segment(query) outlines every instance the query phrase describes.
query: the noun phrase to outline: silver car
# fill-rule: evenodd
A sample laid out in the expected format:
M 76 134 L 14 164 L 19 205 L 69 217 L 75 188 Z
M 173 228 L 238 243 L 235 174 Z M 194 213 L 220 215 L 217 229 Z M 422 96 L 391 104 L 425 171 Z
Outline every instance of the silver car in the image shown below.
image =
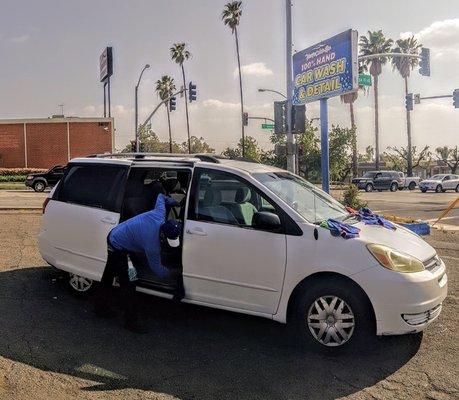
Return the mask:
M 448 190 L 454 190 L 459 193 L 459 175 L 449 174 L 437 174 L 428 179 L 421 181 L 419 184 L 420 190 L 424 193 L 430 190 L 434 191 L 438 193 L 442 192 L 446 192 Z

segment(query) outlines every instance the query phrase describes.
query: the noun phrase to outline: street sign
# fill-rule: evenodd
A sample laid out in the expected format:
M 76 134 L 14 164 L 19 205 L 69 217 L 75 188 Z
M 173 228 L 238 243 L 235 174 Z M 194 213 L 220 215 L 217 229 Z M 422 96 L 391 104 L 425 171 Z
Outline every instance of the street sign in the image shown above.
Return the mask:
M 269 124 L 263 123 L 261 126 L 262 130 L 263 129 L 273 130 L 275 127 L 275 125 L 273 124 Z
M 358 70 L 357 49 L 358 35 L 357 31 L 350 29 L 335 36 L 299 52 L 293 55 L 294 90 L 293 99 L 293 104 L 303 104 L 348 93 L 358 89 Z
M 112 47 L 106 47 L 100 56 L 100 82 L 103 82 L 113 74 L 113 58 Z
M 361 86 L 372 86 L 372 79 L 371 75 L 365 74 L 359 74 L 358 77 L 358 84 Z

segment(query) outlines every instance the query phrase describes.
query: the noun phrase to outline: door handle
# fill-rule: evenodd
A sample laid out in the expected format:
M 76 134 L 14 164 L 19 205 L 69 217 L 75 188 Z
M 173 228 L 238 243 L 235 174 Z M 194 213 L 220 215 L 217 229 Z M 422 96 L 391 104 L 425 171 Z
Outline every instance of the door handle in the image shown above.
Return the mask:
M 201 228 L 195 228 L 191 229 L 187 229 L 186 232 L 186 233 L 191 234 L 193 234 L 201 236 L 207 236 L 207 233 Z
M 100 220 L 100 221 L 107 224 L 114 225 L 116 224 L 116 221 L 109 217 L 105 217 Z

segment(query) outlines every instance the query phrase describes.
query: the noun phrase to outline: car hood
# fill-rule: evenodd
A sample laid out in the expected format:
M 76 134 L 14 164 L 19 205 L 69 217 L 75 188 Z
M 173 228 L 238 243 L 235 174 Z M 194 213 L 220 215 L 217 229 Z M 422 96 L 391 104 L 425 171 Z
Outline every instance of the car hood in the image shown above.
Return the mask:
M 432 184 L 441 183 L 441 181 L 435 180 L 423 180 L 419 183 L 426 184 Z
M 415 234 L 406 228 L 396 224 L 396 230 L 387 229 L 379 225 L 365 225 L 362 221 L 353 226 L 356 226 L 361 229 L 359 239 L 367 244 L 373 243 L 380 244 L 390 247 L 398 251 L 408 254 L 417 258 L 422 261 L 425 261 L 435 255 L 436 250 L 419 236 Z

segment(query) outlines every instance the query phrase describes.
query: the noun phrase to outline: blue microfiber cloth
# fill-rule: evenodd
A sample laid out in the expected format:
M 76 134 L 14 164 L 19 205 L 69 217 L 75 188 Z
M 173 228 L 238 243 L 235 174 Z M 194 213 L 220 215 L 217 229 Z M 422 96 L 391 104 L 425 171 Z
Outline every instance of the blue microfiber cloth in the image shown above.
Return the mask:
M 374 214 L 370 209 L 366 208 L 361 208 L 358 213 L 358 218 L 362 221 L 367 225 L 380 225 L 388 229 L 394 230 L 396 229 L 395 225 L 381 216 L 377 214 Z
M 333 219 L 329 219 L 325 221 L 325 223 L 320 225 L 329 229 L 331 234 L 334 236 L 340 236 L 346 239 L 354 238 L 359 236 L 360 229 L 354 226 Z

